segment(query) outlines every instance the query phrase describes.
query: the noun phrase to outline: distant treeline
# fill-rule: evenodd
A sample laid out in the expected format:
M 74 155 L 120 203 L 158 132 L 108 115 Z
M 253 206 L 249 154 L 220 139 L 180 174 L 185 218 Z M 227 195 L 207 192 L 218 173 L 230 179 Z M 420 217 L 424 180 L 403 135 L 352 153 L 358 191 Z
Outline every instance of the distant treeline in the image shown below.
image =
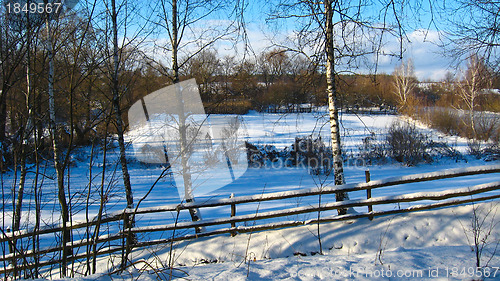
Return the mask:
M 208 49 L 199 53 L 181 68 L 181 79 L 196 78 L 206 113 L 229 114 L 245 114 L 250 110 L 277 113 L 314 111 L 317 107 L 327 105 L 326 82 L 321 66 L 310 62 L 300 56 L 291 56 L 279 49 L 262 53 L 257 58 L 244 60 L 229 56 L 222 57 L 214 50 Z M 68 47 L 55 53 L 56 74 L 55 78 L 56 120 L 66 128 L 59 133 L 63 136 L 73 130 L 74 144 L 84 144 L 95 138 L 102 138 L 105 134 L 114 132 L 114 126 L 109 126 L 112 103 L 111 87 L 108 64 L 103 63 L 106 53 L 100 54 L 93 44 L 94 37 L 89 36 L 84 45 Z M 46 72 L 48 62 L 46 51 L 42 48 L 33 48 L 30 82 L 34 95 L 27 101 L 26 96 L 27 81 L 24 54 L 19 54 L 18 62 L 14 65 L 9 80 L 5 80 L 2 105 L 0 109 L 0 138 L 6 144 L 20 137 L 26 129 L 28 110 L 33 110 L 35 135 L 43 139 L 48 117 L 48 102 Z M 377 74 L 373 75 L 338 75 L 336 88 L 340 95 L 340 106 L 349 110 L 398 110 L 398 99 L 394 89 L 394 74 Z M 142 97 L 171 84 L 171 80 L 163 71 L 142 58 L 136 49 L 124 50 L 121 55 L 120 90 L 123 121 L 126 117 L 128 108 Z M 423 106 L 450 106 L 460 108 L 462 101 L 456 94 L 452 81 L 420 83 L 413 78 L 419 85 L 412 90 L 412 108 Z M 479 110 L 500 111 L 500 94 L 486 94 L 478 97 L 477 104 Z M 73 60 L 71 50 L 80 47 L 78 60 Z M 67 30 L 78 29 L 74 25 Z

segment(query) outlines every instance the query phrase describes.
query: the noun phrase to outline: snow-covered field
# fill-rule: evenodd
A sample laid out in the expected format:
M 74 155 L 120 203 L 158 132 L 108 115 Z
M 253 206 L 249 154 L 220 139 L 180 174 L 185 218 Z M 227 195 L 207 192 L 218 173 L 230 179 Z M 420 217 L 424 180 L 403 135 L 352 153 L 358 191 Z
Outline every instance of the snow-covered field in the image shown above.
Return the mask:
M 372 221 L 361 219 L 345 223 L 322 224 L 320 228 L 323 255 L 312 255 L 319 251 L 316 226 L 306 226 L 233 236 L 224 235 L 173 244 L 174 275 L 194 280 L 239 280 L 248 278 L 252 280 L 315 280 L 319 279 L 336 280 L 352 279 L 361 280 L 428 280 L 473 280 L 467 274 L 480 274 L 475 269 L 474 253 L 471 249 L 473 238 L 471 231 L 471 205 L 431 211 L 376 218 Z M 326 143 L 330 135 L 327 115 L 321 113 L 283 114 L 263 114 L 253 112 L 242 116 L 246 140 L 255 144 L 271 144 L 281 149 L 292 144 L 296 136 L 319 134 Z M 316 187 L 320 184 L 331 185 L 332 179 L 310 175 L 305 169 L 279 167 L 248 168 L 237 180 L 197 198 L 197 202 L 220 198 L 227 198 L 232 194 L 239 196 Z M 102 150 L 95 157 L 91 166 L 89 161 L 90 147 L 78 149 L 68 176 L 71 186 L 73 222 L 86 220 L 85 201 L 88 186 L 92 187 L 91 192 L 95 201 L 89 207 L 90 218 L 98 212 L 98 193 L 102 179 Z M 129 166 L 135 202 L 142 200 L 139 207 L 153 207 L 180 203 L 180 197 L 172 177 L 162 178 L 152 190 L 149 190 L 164 168 L 159 164 L 146 164 L 134 159 L 133 146 L 128 151 L 131 162 Z M 365 181 L 365 170 L 370 169 L 372 180 L 453 168 L 492 164 L 466 156 L 465 160 L 442 159 L 437 162 L 409 167 L 390 162 L 382 166 L 367 166 L 363 160 L 346 162 L 345 172 L 347 184 Z M 346 152 L 355 155 L 363 139 L 373 132 L 381 139 L 392 122 L 405 121 L 394 115 L 363 115 L 341 114 L 343 147 Z M 373 197 L 403 194 L 426 191 L 439 191 L 496 181 L 499 174 L 492 174 L 380 188 L 373 191 Z M 107 213 L 123 210 L 125 202 L 116 148 L 108 152 L 104 181 L 106 185 Z M 483 251 L 484 265 L 492 255 L 488 269 L 492 275 L 500 264 L 500 259 L 493 254 L 500 238 L 500 221 L 496 215 L 496 203 L 480 204 L 483 209 L 495 209 L 486 217 L 484 229 L 492 229 L 487 241 L 488 247 Z M 45 171 L 42 218 L 47 225 L 57 221 L 59 217 L 53 169 L 48 165 Z M 134 261 L 144 259 L 162 269 L 168 264 L 170 244 L 157 247 L 145 249 L 133 254 Z M 259 212 L 317 204 L 317 198 L 302 198 L 258 203 Z M 12 171 L 2 175 L 2 186 L 5 191 L 3 225 L 7 228 L 12 222 L 9 189 L 16 186 L 16 179 Z M 445 136 L 417 124 L 419 128 L 437 141 L 446 141 L 450 146 L 463 153 L 467 152 L 467 141 L 461 138 Z M 169 273 L 164 271 L 143 273 L 132 269 L 130 274 L 108 276 L 96 275 L 82 280 L 126 278 L 153 279 Z M 137 226 L 173 223 L 176 214 L 159 214 L 137 217 Z M 229 216 L 228 209 L 221 208 L 202 209 L 203 219 L 210 219 Z M 28 189 L 24 206 L 26 210 L 24 220 L 32 218 L 33 197 Z M 256 204 L 247 204 L 237 208 L 237 215 L 255 214 Z M 408 208 L 411 202 L 399 205 L 374 206 L 374 210 Z M 289 218 L 279 218 L 274 220 L 305 220 L 313 218 L 318 214 L 306 214 Z M 99 263 L 101 274 L 110 269 L 110 261 L 107 257 Z M 366 192 L 352 192 L 350 199 L 366 199 Z M 179 221 L 190 221 L 189 212 L 181 212 Z M 131 132 L 127 139 L 132 142 L 140 136 Z M 141 269 L 146 263 L 138 262 L 136 268 Z M 332 211 L 322 213 L 322 217 L 336 213 Z M 29 183 L 34 182 L 33 174 L 29 173 Z M 42 246 L 48 246 L 56 242 L 48 241 Z M 170 233 L 162 233 L 163 237 L 169 237 Z M 333 200 L 333 195 L 323 200 Z M 500 271 L 495 278 L 500 280 Z

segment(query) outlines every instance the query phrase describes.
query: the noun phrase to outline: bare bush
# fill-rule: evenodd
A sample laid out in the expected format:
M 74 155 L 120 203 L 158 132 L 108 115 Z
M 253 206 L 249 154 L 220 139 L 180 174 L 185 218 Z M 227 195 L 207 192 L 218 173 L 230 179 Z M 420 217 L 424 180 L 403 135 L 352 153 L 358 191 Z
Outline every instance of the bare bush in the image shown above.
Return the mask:
M 450 158 L 456 161 L 463 160 L 463 155 L 458 151 L 444 142 L 430 140 L 428 136 L 419 131 L 412 125 L 408 124 L 394 123 L 389 129 L 385 140 L 378 140 L 376 134 L 372 132 L 370 135 L 362 139 L 362 144 L 358 147 L 359 151 L 358 155 L 367 165 L 378 164 L 384 164 L 390 158 L 410 166 L 423 162 L 431 162 L 437 159 L 446 158 Z
M 499 143 L 495 143 L 495 144 L 490 145 L 483 150 L 484 160 L 487 161 L 495 161 L 500 160 L 500 145 Z
M 473 119 L 467 114 L 458 110 L 447 108 L 430 108 L 424 112 L 426 113 L 417 115 L 417 118 L 430 125 L 430 127 L 448 135 L 454 135 L 476 140 L 499 142 L 500 138 L 500 116 L 493 113 L 477 112 L 474 114 Z
M 312 136 L 296 137 L 294 144 L 283 149 L 279 149 L 272 145 L 259 145 L 246 142 L 248 166 L 256 168 L 269 167 L 275 168 L 286 167 L 294 167 L 307 169 L 311 175 L 327 175 L 332 172 L 333 164 L 331 149 L 325 146 L 321 138 L 322 137 L 314 138 Z
M 296 166 L 305 166 L 309 168 L 309 173 L 313 175 L 328 174 L 332 171 L 332 166 L 333 160 L 331 156 L 332 154 L 331 150 L 327 148 L 320 137 L 313 139 L 311 135 L 304 137 L 297 137 L 293 146 L 292 155 L 294 159 Z
M 434 128 L 446 134 L 451 135 L 455 135 L 459 134 L 460 130 L 459 121 L 460 119 L 457 113 L 451 110 L 445 109 L 439 109 L 435 110 L 431 110 L 429 114 L 429 122 L 432 128 Z
M 477 158 L 478 159 L 480 159 L 482 154 L 481 147 L 481 142 L 473 139 L 472 140 L 468 140 L 467 145 L 467 150 L 468 154 L 473 156 Z
M 496 138 L 495 134 L 497 134 L 500 128 L 500 116 L 496 115 L 484 114 L 479 115 L 481 116 L 476 116 L 475 127 L 475 131 L 477 135 L 477 139 L 487 141 Z
M 461 160 L 465 160 L 463 156 L 459 151 L 454 148 L 450 146 L 445 142 L 441 142 L 433 141 L 432 140 L 427 143 L 427 152 L 432 158 L 433 159 L 446 157 L 454 160 L 457 162 Z
M 384 143 L 377 139 L 377 135 L 372 131 L 370 135 L 362 139 L 362 144 L 358 147 L 359 151 L 359 157 L 364 160 L 366 164 L 370 165 L 375 164 L 382 164 L 386 162 L 387 156 L 387 150 Z
M 414 125 L 397 123 L 393 123 L 389 129 L 386 139 L 387 147 L 389 150 L 389 156 L 399 162 L 412 166 L 422 162 L 430 162 L 433 160 L 427 152 L 428 146 L 428 137 L 422 133 L 418 131 Z
M 476 205 L 472 203 L 472 213 L 470 223 L 469 225 L 465 225 L 460 222 L 467 239 L 475 258 L 475 266 L 479 269 L 483 269 L 489 266 L 492 259 L 496 254 L 500 242 L 495 238 L 496 236 L 495 229 L 499 222 L 497 217 L 498 203 L 490 203 L 488 204 Z

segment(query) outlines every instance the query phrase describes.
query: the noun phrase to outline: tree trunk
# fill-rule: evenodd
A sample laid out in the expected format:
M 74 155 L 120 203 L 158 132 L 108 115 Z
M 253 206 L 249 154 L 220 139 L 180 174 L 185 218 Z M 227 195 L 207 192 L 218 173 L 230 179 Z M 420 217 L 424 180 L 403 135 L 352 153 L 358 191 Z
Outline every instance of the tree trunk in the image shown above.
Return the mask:
M 6 128 L 7 114 L 6 103 L 7 89 L 5 81 L 3 84 L 4 84 L 0 93 L 0 157 L 4 157 L 6 150 L 6 145 L 5 141 L 6 137 Z M 2 171 L 0 170 L 0 172 L 4 172 Z
M 49 115 L 49 129 L 52 136 L 53 156 L 57 179 L 58 193 L 58 200 L 61 208 L 62 230 L 62 247 L 63 249 L 61 267 L 61 274 L 64 278 L 67 274 L 67 258 L 72 255 L 72 250 L 68 248 L 67 244 L 70 242 L 70 230 L 67 225 L 69 221 L 69 211 L 65 192 L 64 179 L 64 166 L 61 162 L 60 149 L 58 139 L 58 129 L 56 124 L 54 90 L 54 57 L 52 37 L 50 22 L 47 16 L 45 24 L 47 35 L 47 48 L 49 65 L 48 76 Z
M 128 169 L 124 139 L 123 134 L 124 130 L 123 125 L 121 107 L 120 103 L 119 84 L 118 78 L 119 74 L 119 59 L 118 34 L 117 13 L 115 0 L 110 1 L 112 5 L 113 45 L 113 64 L 112 83 L 113 103 L 115 114 L 118 139 L 120 154 L 120 161 L 125 189 L 126 194 L 127 208 L 134 208 L 133 196 Z
M 177 99 L 179 103 L 178 107 L 180 111 L 179 114 L 179 134 L 180 138 L 181 160 L 185 194 L 186 203 L 194 203 L 195 199 L 192 193 L 192 182 L 189 164 L 188 162 L 189 158 L 187 154 L 188 149 L 186 119 L 184 108 L 184 104 L 181 89 L 176 90 Z M 179 47 L 177 12 L 177 0 L 172 0 L 172 59 L 173 81 L 174 84 L 180 82 L 179 73 L 178 55 Z M 201 221 L 202 219 L 201 214 L 198 208 L 190 208 L 189 212 L 193 221 Z M 204 231 L 204 227 L 196 227 L 195 229 L 196 233 L 200 233 Z
M 123 133 L 124 133 L 124 129 L 120 102 L 119 83 L 118 79 L 120 62 L 119 57 L 118 34 L 118 28 L 116 4 L 116 0 L 111 0 L 111 13 L 113 40 L 113 65 L 112 80 L 113 106 L 115 114 L 115 121 L 118 137 L 120 160 L 123 181 L 126 195 L 127 209 L 133 209 L 134 207 L 133 195 L 131 185 L 126 156 L 126 151 Z M 136 244 L 136 235 L 126 230 L 135 227 L 135 220 L 133 215 L 125 214 L 123 219 L 124 223 L 124 229 L 126 232 L 124 252 L 122 254 L 121 267 L 124 268 L 128 260 L 128 256 L 132 249 L 132 245 Z
M 326 24 L 325 32 L 326 40 L 325 50 L 327 59 L 326 64 L 326 70 L 327 88 L 329 111 L 332 147 L 334 170 L 334 181 L 335 185 L 340 185 L 345 184 L 341 146 L 341 141 L 340 137 L 338 113 L 338 94 L 335 83 L 335 58 L 334 49 L 333 26 L 333 13 L 332 0 L 325 0 L 324 4 L 325 8 Z M 336 195 L 336 201 L 343 201 L 349 199 L 347 192 L 338 192 Z M 341 215 L 346 214 L 347 209 L 339 209 L 337 214 Z
M 32 102 L 31 97 L 32 93 L 31 66 L 31 32 L 29 22 L 29 15 L 27 15 L 27 22 L 28 24 L 26 34 L 26 38 L 27 42 L 26 46 L 27 50 L 26 55 L 26 104 L 28 112 L 27 120 L 22 133 L 22 141 L 20 145 L 20 178 L 18 188 L 17 197 L 17 201 L 15 205 L 14 217 L 13 224 L 13 231 L 19 230 L 20 226 L 22 208 L 22 204 L 24 192 L 24 188 L 26 179 L 26 152 L 29 138 L 30 138 L 32 122 Z M 15 239 L 13 242 L 14 247 L 16 246 Z
M 14 66 L 10 63 L 12 58 L 8 51 L 9 49 L 14 48 L 10 44 L 10 31 L 7 24 L 2 28 L 6 28 L 0 31 L 0 48 L 2 64 L 2 87 L 0 90 L 0 160 L 3 164 L 3 162 L 6 157 L 7 148 L 5 142 L 7 134 L 6 130 L 7 112 L 6 104 L 7 100 L 7 94 L 10 89 L 11 80 L 7 77 L 12 76 L 5 73 L 8 71 L 12 73 Z M 3 171 L 3 167 L 0 168 L 0 173 L 4 172 Z

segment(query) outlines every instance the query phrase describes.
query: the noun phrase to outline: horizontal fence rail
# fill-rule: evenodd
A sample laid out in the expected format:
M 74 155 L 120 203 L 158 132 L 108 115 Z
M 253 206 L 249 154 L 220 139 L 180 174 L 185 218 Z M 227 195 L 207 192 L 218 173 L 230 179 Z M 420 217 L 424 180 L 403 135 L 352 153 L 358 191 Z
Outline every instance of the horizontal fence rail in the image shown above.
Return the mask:
M 500 190 L 500 181 L 493 182 L 435 192 L 420 192 L 391 196 L 372 197 L 372 190 L 383 187 L 485 174 L 500 173 L 500 165 L 483 166 L 463 168 L 403 176 L 371 181 L 369 173 L 366 174 L 367 182 L 314 188 L 211 200 L 199 203 L 188 203 L 150 208 L 127 209 L 94 219 L 90 222 L 68 225 L 67 228 L 80 233 L 81 239 L 72 241 L 66 246 L 75 252 L 68 257 L 68 261 L 89 261 L 97 257 L 127 250 L 156 245 L 166 243 L 216 235 L 245 233 L 280 228 L 362 218 L 372 218 L 378 216 L 427 210 L 500 198 L 500 194 L 486 194 L 484 193 Z M 42 228 L 36 231 L 24 230 L 8 233 L 0 232 L 0 242 L 6 248 L 10 248 L 12 253 L 0 256 L 0 262 L 5 265 L 0 267 L 0 274 L 7 274 L 15 271 L 19 272 L 56 265 L 62 261 L 58 257 L 63 250 L 62 245 L 53 246 L 40 249 L 23 249 L 14 247 L 17 241 L 29 244 L 31 239 L 38 236 L 41 240 L 46 235 L 57 236 L 63 230 L 62 226 Z M 312 196 L 318 196 L 353 191 L 366 191 L 368 199 L 360 199 L 326 203 L 271 211 L 256 212 L 252 214 L 237 215 L 238 205 Z M 201 209 L 228 206 L 228 217 L 191 222 L 179 222 L 164 224 L 124 228 L 125 220 L 131 217 L 156 213 L 175 212 L 197 208 Z M 350 213 L 346 215 L 328 215 L 319 219 L 292 221 L 280 221 L 257 224 L 258 221 L 295 215 L 328 211 L 356 207 L 367 207 L 367 213 Z M 126 242 L 128 238 L 144 233 L 148 234 L 170 231 L 194 229 L 199 227 L 219 227 L 200 233 L 169 237 L 164 239 L 136 240 Z M 372 206 L 422 201 L 422 204 L 396 210 L 374 211 Z M 103 235 L 99 234 L 91 238 L 88 233 L 105 224 L 115 224 L 115 234 Z M 252 226 L 235 225 L 243 222 L 253 222 Z M 94 247 L 97 252 L 91 251 L 90 247 Z M 50 254 L 54 255 L 50 258 L 45 257 Z M 38 261 L 34 264 L 30 259 Z M 437 201 L 430 203 L 424 201 Z
M 404 184 L 421 182 L 483 174 L 500 173 L 500 165 L 489 165 L 485 166 L 451 169 L 442 171 L 387 178 L 387 179 L 372 181 L 365 183 L 347 184 L 335 186 L 327 186 L 320 188 L 317 187 L 313 188 L 271 193 L 214 200 L 201 203 L 187 203 L 150 208 L 140 208 L 136 210 L 125 210 L 126 213 L 147 214 L 170 211 L 185 210 L 192 208 L 202 208 L 224 206 L 235 204 L 251 203 L 302 197 L 319 195 L 332 194 L 339 192 L 348 192 L 378 188 Z M 113 216 L 119 215 L 115 213 Z

